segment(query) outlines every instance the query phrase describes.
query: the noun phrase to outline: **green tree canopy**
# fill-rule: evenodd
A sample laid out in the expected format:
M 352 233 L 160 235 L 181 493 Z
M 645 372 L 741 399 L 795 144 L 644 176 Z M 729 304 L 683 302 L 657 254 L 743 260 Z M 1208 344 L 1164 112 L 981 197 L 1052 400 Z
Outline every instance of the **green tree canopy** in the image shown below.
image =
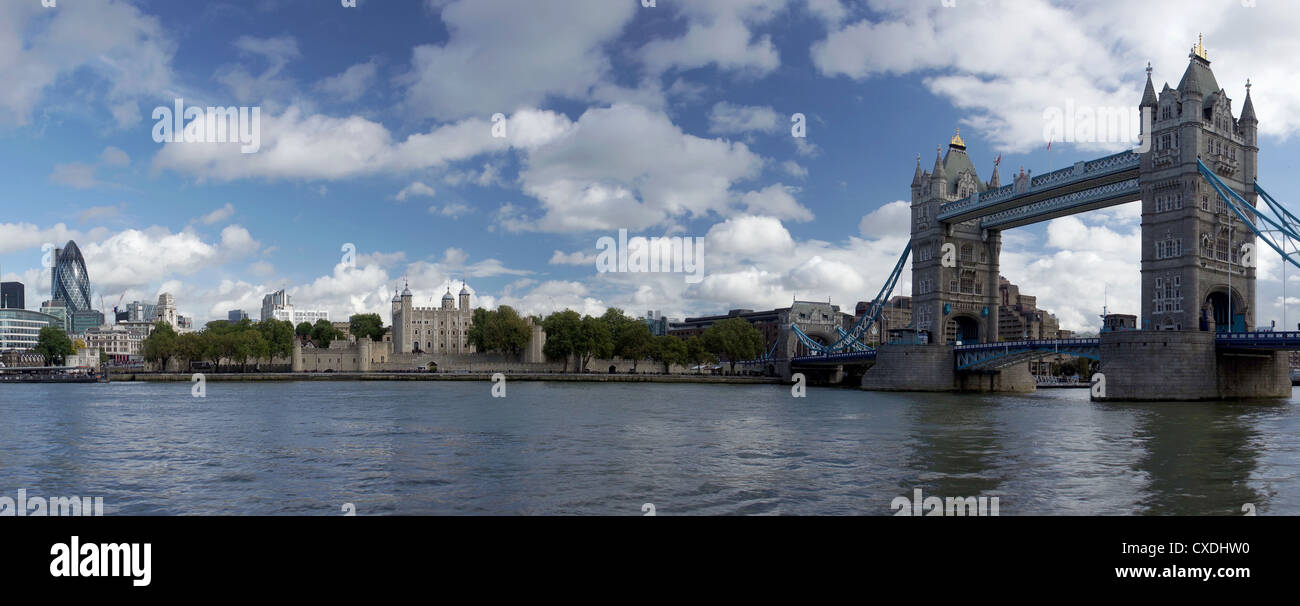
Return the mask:
M 517 356 L 526 348 L 531 337 L 531 328 L 526 320 L 511 307 L 503 305 L 496 310 L 475 309 L 471 326 L 467 334 L 468 341 L 479 352 L 498 352 Z
M 654 354 L 655 342 L 648 325 L 640 320 L 631 319 L 619 323 L 614 329 L 614 348 L 613 353 L 621 359 L 633 361 L 633 371 L 635 372 L 640 360 L 648 358 Z
M 312 335 L 313 325 L 305 321 L 298 324 L 295 329 L 296 336 L 303 338 L 308 338 Z
M 44 364 L 48 366 L 61 365 L 65 364 L 67 356 L 75 354 L 74 344 L 64 330 L 56 326 L 46 326 L 41 329 L 38 335 L 38 340 L 34 350 L 44 358 Z
M 703 339 L 697 336 L 692 336 L 685 340 L 687 351 L 687 356 L 689 363 L 698 367 L 706 363 L 711 363 L 716 362 L 716 357 L 710 352 Z
M 652 358 L 664 364 L 664 373 L 670 372 L 670 366 L 674 364 L 685 365 L 690 362 L 688 349 L 686 341 L 678 337 L 670 335 L 654 336 Z
M 349 329 L 352 335 L 358 339 L 365 337 L 377 342 L 382 341 L 386 331 L 380 315 L 371 313 L 373 314 L 359 314 L 351 316 L 349 320 Z
M 271 318 L 257 323 L 255 327 L 267 344 L 266 358 L 287 358 L 292 355 L 295 330 L 291 322 L 278 320 Z
M 142 344 L 145 360 L 159 364 L 161 370 L 166 370 L 168 363 L 176 354 L 176 347 L 177 335 L 171 325 L 165 322 L 160 321 L 155 323 L 154 329 Z
M 705 330 L 702 338 L 708 351 L 727 360 L 734 374 L 736 362 L 756 358 L 763 354 L 764 340 L 760 331 L 745 319 L 737 317 L 732 317 L 714 323 Z
M 341 337 L 341 333 L 333 327 L 332 323 L 324 319 L 320 319 L 312 326 L 310 336 L 318 347 L 328 347 L 332 341 Z
M 575 311 L 566 309 L 552 314 L 542 321 L 542 325 L 546 335 L 546 341 L 542 351 L 549 360 L 567 360 L 568 356 L 576 352 L 575 342 L 579 339 L 582 323 L 582 317 Z
M 204 352 L 203 333 L 191 332 L 179 335 L 175 340 L 174 351 L 174 357 L 183 361 L 187 367 L 193 361 L 204 359 Z
M 613 356 L 614 346 L 613 332 L 608 322 L 602 318 L 586 316 L 581 320 L 579 334 L 574 344 L 574 351 L 579 360 L 578 369 L 585 370 L 590 360 L 597 358 L 607 358 Z
M 246 370 L 248 359 L 260 359 L 266 356 L 269 351 L 270 347 L 258 330 L 247 329 L 242 331 L 226 335 L 230 342 L 230 358 L 241 365 L 241 370 Z

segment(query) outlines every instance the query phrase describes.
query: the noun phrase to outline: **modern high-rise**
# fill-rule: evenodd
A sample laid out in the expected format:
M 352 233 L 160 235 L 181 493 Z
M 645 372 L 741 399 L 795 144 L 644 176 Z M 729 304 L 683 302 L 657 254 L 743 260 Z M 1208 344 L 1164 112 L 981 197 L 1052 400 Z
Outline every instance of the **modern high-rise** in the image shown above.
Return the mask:
M 23 283 L 17 282 L 4 282 L 0 284 L 0 309 L 25 309 L 25 287 Z
M 74 241 L 70 241 L 62 248 L 56 248 L 53 252 L 53 268 L 51 282 L 51 299 L 63 302 L 70 312 L 91 311 L 89 278 L 81 252 Z
M 228 322 L 233 323 L 238 323 L 244 319 L 249 318 L 248 314 L 243 310 L 232 310 L 228 312 Z
M 88 330 L 101 327 L 105 324 L 104 314 L 97 310 L 88 310 L 86 311 L 79 311 L 71 313 L 68 321 L 70 334 L 83 334 Z
M 62 328 L 62 319 L 46 314 L 23 309 L 0 309 L 0 351 L 24 351 L 32 349 L 36 346 L 40 330 L 47 326 L 57 326 Z
M 145 321 L 152 322 L 157 318 L 156 305 L 139 301 L 133 301 L 127 305 L 128 320 L 135 322 Z
M 329 321 L 329 312 L 325 310 L 304 310 L 295 308 L 292 301 L 292 296 L 287 294 L 285 290 L 280 290 L 264 296 L 261 311 L 261 320 L 274 319 L 291 322 L 296 325 L 305 322 L 313 325 L 320 320 Z
M 284 289 L 265 295 L 262 303 L 260 319 L 264 321 L 275 317 L 275 311 L 280 310 L 292 309 L 292 296 L 287 294 Z
M 70 329 L 71 312 L 62 300 L 51 300 L 43 302 L 40 308 L 40 313 L 55 317 L 58 321 L 57 326 L 66 332 Z

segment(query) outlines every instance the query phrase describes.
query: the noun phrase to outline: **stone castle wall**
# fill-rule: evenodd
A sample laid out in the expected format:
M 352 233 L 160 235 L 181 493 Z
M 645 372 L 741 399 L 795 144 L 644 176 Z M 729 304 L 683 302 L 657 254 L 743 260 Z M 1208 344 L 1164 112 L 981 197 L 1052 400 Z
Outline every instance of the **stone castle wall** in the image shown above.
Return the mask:
M 328 348 L 304 348 L 295 343 L 292 368 L 294 372 L 408 372 L 427 369 L 432 362 L 440 372 L 456 371 L 477 372 L 572 372 L 576 364 L 572 361 L 547 361 L 542 353 L 537 334 L 542 330 L 538 327 L 534 331 L 534 338 L 521 356 L 516 357 L 499 354 L 434 354 L 392 353 L 391 342 L 376 343 L 364 338 L 352 343 L 336 341 Z M 635 365 L 637 374 L 663 373 L 664 365 L 647 359 L 643 361 L 594 359 L 586 365 L 590 372 L 604 374 L 613 366 L 616 373 L 625 374 L 631 371 Z M 669 370 L 673 373 L 694 372 L 684 366 L 674 365 Z M 544 332 L 540 340 L 544 343 Z

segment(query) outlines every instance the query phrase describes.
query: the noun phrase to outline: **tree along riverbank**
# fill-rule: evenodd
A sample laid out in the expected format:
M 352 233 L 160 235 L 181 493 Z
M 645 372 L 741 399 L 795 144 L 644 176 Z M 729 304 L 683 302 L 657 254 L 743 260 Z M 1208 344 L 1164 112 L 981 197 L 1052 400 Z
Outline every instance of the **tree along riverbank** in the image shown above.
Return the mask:
M 366 373 L 203 373 L 204 380 L 210 382 L 308 381 L 490 381 L 496 373 L 442 372 L 370 372 Z M 503 374 L 507 380 L 524 381 L 595 382 L 711 383 L 732 384 L 782 384 L 781 379 L 775 377 L 700 375 L 561 373 L 534 373 L 515 372 Z M 128 372 L 111 374 L 111 382 L 191 382 L 197 373 L 169 373 Z

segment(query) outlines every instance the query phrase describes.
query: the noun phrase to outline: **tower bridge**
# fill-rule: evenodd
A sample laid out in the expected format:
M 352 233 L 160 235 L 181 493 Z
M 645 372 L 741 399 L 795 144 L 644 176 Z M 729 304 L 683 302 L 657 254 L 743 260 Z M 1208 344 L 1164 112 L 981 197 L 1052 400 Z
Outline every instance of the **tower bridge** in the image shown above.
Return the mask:
M 1285 350 L 1300 348 L 1300 333 L 1255 333 L 1257 240 L 1300 268 L 1300 260 L 1284 252 L 1300 241 L 1300 219 L 1275 202 L 1257 183 L 1258 126 L 1249 86 L 1239 115 L 1233 114 L 1231 98 L 1216 82 L 1205 47 L 1198 43 L 1176 88 L 1166 83 L 1157 95 L 1150 65 L 1138 109 L 1143 117 L 1142 148 L 1085 161 L 1035 177 L 1023 169 L 1003 186 L 996 164 L 988 181 L 979 177 L 959 131 L 926 172 L 918 158 L 911 185 L 911 239 L 900 260 L 863 320 L 833 341 L 809 338 L 796 323 L 790 330 L 813 354 L 784 360 L 786 374 L 802 369 L 867 367 L 861 386 L 881 390 L 930 390 L 1029 391 L 1036 385 L 1024 362 L 1057 352 L 1100 360 L 1101 371 L 1094 381 L 1094 399 L 1171 400 L 1290 396 L 1291 388 Z M 1142 205 L 1141 314 L 1139 330 L 1103 333 L 1096 339 L 1003 342 L 998 331 L 998 285 L 1002 230 L 1140 200 Z M 912 343 L 865 347 L 863 337 L 874 323 L 911 256 Z M 1261 196 L 1278 218 L 1270 218 L 1258 209 Z

